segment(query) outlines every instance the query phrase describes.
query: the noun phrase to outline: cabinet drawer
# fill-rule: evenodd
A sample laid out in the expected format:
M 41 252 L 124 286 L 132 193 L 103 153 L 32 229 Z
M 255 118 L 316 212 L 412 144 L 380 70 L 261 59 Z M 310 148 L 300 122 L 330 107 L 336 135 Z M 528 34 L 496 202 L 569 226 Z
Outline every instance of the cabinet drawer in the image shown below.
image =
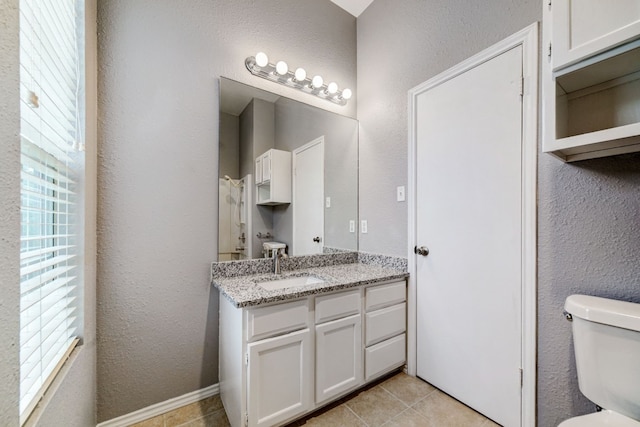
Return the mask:
M 261 308 L 251 309 L 247 311 L 247 341 L 249 342 L 305 328 L 308 326 L 309 314 L 309 303 L 307 299 L 286 303 L 273 305 Z
M 335 294 L 317 297 L 315 300 L 315 322 L 318 324 L 344 317 L 360 313 L 361 301 L 360 294 L 360 290 L 352 290 L 354 291 L 342 292 Z
M 365 333 L 365 346 L 369 346 L 402 333 L 406 331 L 406 303 L 402 303 L 394 306 L 371 312 L 366 314 Z
M 373 378 L 405 364 L 406 346 L 406 336 L 403 334 L 382 342 L 376 345 L 366 348 L 365 353 L 365 382 Z
M 365 292 L 366 304 L 366 312 L 392 305 L 397 304 L 406 300 L 406 283 L 404 280 L 397 282 L 391 283 L 384 285 L 376 286 L 367 288 Z

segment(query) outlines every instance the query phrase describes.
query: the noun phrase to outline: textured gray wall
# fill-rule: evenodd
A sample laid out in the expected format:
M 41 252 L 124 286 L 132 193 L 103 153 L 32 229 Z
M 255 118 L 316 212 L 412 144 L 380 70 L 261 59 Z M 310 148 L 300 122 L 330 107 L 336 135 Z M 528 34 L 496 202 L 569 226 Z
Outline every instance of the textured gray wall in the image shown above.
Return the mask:
M 239 116 L 239 163 L 240 175 L 244 176 L 248 174 L 255 174 L 254 169 L 254 149 L 253 151 L 254 127 L 253 125 L 254 121 L 254 103 L 253 99 L 245 108 Z
M 408 90 L 521 29 L 541 18 L 542 6 L 540 0 L 493 0 L 489 1 L 435 0 L 427 2 L 420 0 L 395 1 L 391 0 L 375 0 L 358 19 L 357 54 L 358 80 L 358 117 L 360 124 L 360 218 L 368 221 L 368 233 L 360 235 L 359 250 L 407 257 L 407 203 L 396 201 L 396 186 L 407 185 L 407 118 Z
M 239 117 L 225 113 L 221 113 L 219 127 L 220 127 L 219 136 L 219 157 L 220 161 L 219 168 L 219 178 L 223 178 L 227 175 L 234 179 L 241 178 L 240 172 L 239 129 Z
M 18 0 L 0 1 L 0 26 L 2 30 L 0 49 L 0 140 L 2 144 L 2 153 L 0 157 L 0 203 L 1 209 L 0 232 L 0 341 L 3 345 L 0 354 L 0 426 L 19 426 L 19 283 L 20 219 L 20 143 L 19 60 L 19 29 Z M 74 352 L 71 361 L 67 362 L 25 425 L 83 427 L 95 425 L 96 415 L 95 405 L 96 389 L 95 358 L 95 261 L 91 255 L 95 253 L 95 236 L 91 233 L 95 219 L 95 184 L 89 176 L 87 192 L 90 192 L 86 218 L 89 234 L 86 244 L 85 270 L 84 311 L 82 332 L 83 338 L 82 346 Z M 90 88 L 95 86 L 95 75 L 89 74 L 87 78 L 88 94 L 95 107 L 95 91 Z M 95 169 L 95 146 L 87 146 L 87 167 Z M 91 29 L 94 25 L 88 23 L 88 45 L 90 51 L 95 52 L 95 47 L 91 40 Z M 95 5 L 93 1 L 87 1 L 88 16 L 95 16 Z M 90 125 L 87 129 L 88 144 L 92 143 L 89 136 L 96 133 Z M 88 117 L 95 117 L 96 111 L 90 107 L 87 111 Z
M 369 221 L 369 233 L 361 237 L 360 250 L 406 256 L 406 206 L 395 202 L 395 186 L 407 184 L 407 90 L 541 18 L 541 2 L 535 0 L 475 2 L 438 0 L 433 2 L 376 0 L 358 20 L 358 118 L 360 122 L 360 216 Z M 570 327 L 561 314 L 565 297 L 573 293 L 584 293 L 640 301 L 640 154 L 565 164 L 542 152 L 539 156 L 538 281 L 538 425 L 545 427 L 554 426 L 564 419 L 594 409 L 578 391 Z
M 356 102 L 340 107 L 250 75 L 244 65 L 245 58 L 263 49 L 272 59 L 284 59 L 293 67 L 301 66 L 347 87 L 356 87 L 356 19 L 328 1 L 306 0 L 295 1 L 209 0 L 176 1 L 172 0 L 105 0 L 99 2 L 99 73 L 100 119 L 98 249 L 98 420 L 110 419 L 217 382 L 217 295 L 209 286 L 209 264 L 217 258 L 218 100 L 218 76 L 223 76 L 354 117 Z
M 64 380 L 59 383 L 54 383 L 41 403 L 34 411 L 32 418 L 24 427 L 58 427 L 62 426 L 69 427 L 87 427 L 96 425 L 96 404 L 95 341 L 88 347 L 84 346 L 63 370 Z
M 594 411 L 594 406 L 579 393 L 575 367 L 570 323 L 562 316 L 564 301 L 571 294 L 579 293 L 632 301 L 640 304 L 640 154 L 635 154 L 564 164 L 546 153 L 539 156 L 538 278 L 538 414 L 540 426 L 554 426 L 568 417 Z
M 252 168 L 256 157 L 275 147 L 275 105 L 271 102 L 266 101 L 261 99 L 255 98 L 252 102 L 254 109 L 253 125 L 254 129 L 253 142 L 253 157 L 251 162 Z
M 20 127 L 19 74 L 19 27 L 18 0 L 7 0 L 0 2 L 0 28 L 2 28 L 2 38 L 0 44 L 0 128 L 0 138 L 2 150 L 0 157 L 0 301 L 0 379 L 0 426 L 19 426 L 19 335 L 20 301 L 19 273 L 20 223 L 20 144 L 19 133 Z

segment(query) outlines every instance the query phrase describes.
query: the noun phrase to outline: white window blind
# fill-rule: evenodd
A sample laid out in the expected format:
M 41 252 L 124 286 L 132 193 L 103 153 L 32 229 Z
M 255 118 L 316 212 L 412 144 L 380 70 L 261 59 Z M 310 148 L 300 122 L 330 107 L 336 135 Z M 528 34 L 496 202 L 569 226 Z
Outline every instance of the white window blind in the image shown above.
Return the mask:
M 21 169 L 21 229 L 20 388 L 20 411 L 23 421 L 37 403 L 53 377 L 76 343 L 81 315 L 81 262 L 83 215 L 80 193 L 84 167 L 82 130 L 83 126 L 82 98 L 83 88 L 82 30 L 83 26 L 81 8 L 76 0 L 20 0 Z

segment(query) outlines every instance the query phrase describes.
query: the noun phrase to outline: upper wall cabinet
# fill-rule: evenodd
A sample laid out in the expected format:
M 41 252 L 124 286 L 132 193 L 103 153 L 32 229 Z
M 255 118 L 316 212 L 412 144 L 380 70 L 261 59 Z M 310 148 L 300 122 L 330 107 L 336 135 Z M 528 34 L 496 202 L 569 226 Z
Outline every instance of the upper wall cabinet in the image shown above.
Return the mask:
M 553 59 L 553 69 L 557 70 L 636 38 L 640 32 L 640 0 L 616 0 L 612 1 L 594 0 L 546 0 L 547 5 L 552 1 Z
M 256 200 L 256 204 L 261 205 L 275 205 L 291 203 L 291 153 L 283 150 L 270 149 L 255 159 L 256 187 L 257 191 Z
M 547 53 L 547 60 L 543 62 L 543 151 L 552 153 L 566 162 L 640 151 L 640 0 L 603 1 L 599 0 L 544 0 L 544 45 Z

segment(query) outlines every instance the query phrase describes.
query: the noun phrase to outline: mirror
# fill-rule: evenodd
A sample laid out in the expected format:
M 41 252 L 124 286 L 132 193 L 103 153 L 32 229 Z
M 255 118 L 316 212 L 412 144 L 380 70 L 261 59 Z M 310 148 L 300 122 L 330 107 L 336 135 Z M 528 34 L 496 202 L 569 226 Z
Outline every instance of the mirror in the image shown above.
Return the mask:
M 220 78 L 219 162 L 219 261 L 259 258 L 283 251 L 291 256 L 357 250 L 358 168 L 358 122 L 354 119 L 343 116 L 225 78 Z

